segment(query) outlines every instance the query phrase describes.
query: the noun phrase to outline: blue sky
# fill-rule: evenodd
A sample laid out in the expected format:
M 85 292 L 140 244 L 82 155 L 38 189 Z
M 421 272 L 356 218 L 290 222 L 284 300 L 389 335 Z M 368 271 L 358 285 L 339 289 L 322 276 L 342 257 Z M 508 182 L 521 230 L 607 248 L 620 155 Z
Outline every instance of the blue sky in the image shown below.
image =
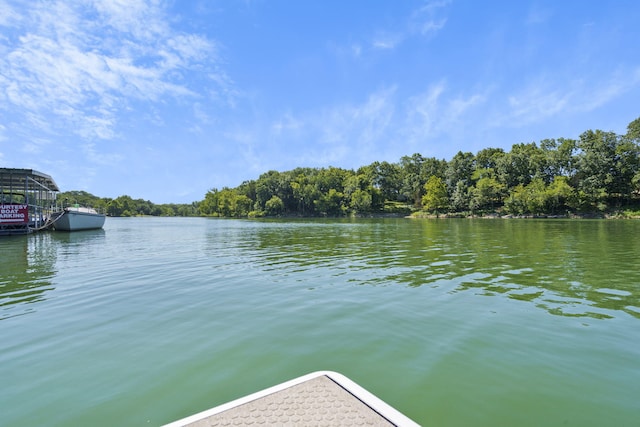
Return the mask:
M 234 187 L 269 170 L 287 171 L 300 166 L 357 168 L 377 160 L 393 162 L 413 153 L 449 160 L 458 150 L 474 152 L 487 147 L 511 148 L 512 144 L 559 137 L 576 138 L 588 128 L 625 133 L 627 124 L 640 115 L 640 2 L 633 0 L 498 1 L 258 0 L 103 0 L 0 0 L 0 166 L 33 169 L 52 175 L 63 191 L 84 190 L 104 198 L 126 195 L 159 203 L 201 201 L 210 188 Z

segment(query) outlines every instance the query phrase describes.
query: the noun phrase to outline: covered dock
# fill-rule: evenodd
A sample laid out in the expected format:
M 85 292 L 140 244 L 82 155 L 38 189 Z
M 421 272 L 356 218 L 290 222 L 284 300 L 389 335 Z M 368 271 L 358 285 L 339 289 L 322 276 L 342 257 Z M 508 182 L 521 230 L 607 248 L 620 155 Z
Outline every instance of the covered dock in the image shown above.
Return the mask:
M 56 195 L 60 190 L 51 176 L 32 169 L 0 168 L 0 235 L 25 234 L 42 229 L 47 227 L 47 221 L 55 210 Z

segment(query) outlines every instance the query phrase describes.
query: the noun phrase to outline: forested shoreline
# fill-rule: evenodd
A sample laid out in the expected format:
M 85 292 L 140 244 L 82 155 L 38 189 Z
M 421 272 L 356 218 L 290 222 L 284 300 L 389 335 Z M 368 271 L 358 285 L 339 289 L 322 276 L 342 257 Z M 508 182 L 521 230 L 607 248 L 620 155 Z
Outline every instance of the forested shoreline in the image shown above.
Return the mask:
M 186 205 L 169 204 L 155 205 L 148 201 L 122 196 L 115 199 L 101 199 L 84 192 L 61 193 L 59 199 L 98 206 L 111 216 L 129 216 L 134 215 L 244 217 L 285 216 L 315 217 L 356 215 L 475 216 L 487 215 L 532 216 L 612 215 L 626 217 L 640 216 L 640 117 L 629 124 L 625 135 L 597 130 L 584 131 L 577 139 L 546 139 L 539 142 L 513 144 L 509 152 L 499 148 L 485 148 L 475 154 L 461 151 L 448 161 L 416 154 L 402 157 L 397 163 L 377 162 L 352 170 L 335 167 L 319 168 L 297 168 L 286 172 L 269 171 L 234 188 L 210 189 L 202 201 Z

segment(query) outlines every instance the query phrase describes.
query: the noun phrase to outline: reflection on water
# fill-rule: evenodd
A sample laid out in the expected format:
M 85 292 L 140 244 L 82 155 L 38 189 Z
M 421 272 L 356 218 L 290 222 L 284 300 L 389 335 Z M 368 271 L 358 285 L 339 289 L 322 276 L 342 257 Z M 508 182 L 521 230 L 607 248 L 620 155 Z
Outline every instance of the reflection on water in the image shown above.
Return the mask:
M 0 378 L 9 386 L 0 388 L 0 418 L 3 425 L 160 425 L 314 370 L 327 369 L 341 371 L 424 425 L 636 425 L 640 348 L 637 342 L 640 273 L 635 267 L 640 251 L 637 240 L 640 222 L 613 221 L 409 220 L 404 219 L 259 221 L 194 218 L 112 218 L 102 232 L 52 233 L 0 240 L 0 334 Z M 56 390 L 55 397 L 41 390 Z
M 22 236 L 11 236 L 0 238 L 0 315 L 0 320 L 29 313 L 35 311 L 35 303 L 43 301 L 47 298 L 47 293 L 55 288 L 53 281 L 56 272 L 56 263 L 59 257 L 79 252 L 77 248 L 93 240 L 104 238 L 104 229 L 75 232 L 45 232 Z
M 53 289 L 51 280 L 55 273 L 56 248 L 52 242 L 51 233 L 39 233 L 26 236 L 11 236 L 0 239 L 0 258 L 2 262 L 0 268 L 0 320 L 28 313 L 34 310 L 32 304 L 44 300 L 46 292 Z
M 406 225 L 407 220 L 367 221 L 345 222 L 287 222 L 254 229 L 257 246 L 262 253 L 256 260 L 268 269 L 286 274 L 298 271 L 325 269 L 333 276 L 344 276 L 351 283 L 377 285 L 402 284 L 413 287 L 428 286 L 448 292 L 471 292 L 487 296 L 505 296 L 511 299 L 528 302 L 555 315 L 600 318 L 612 318 L 620 311 L 640 319 L 640 271 L 635 267 L 640 255 L 640 243 L 632 237 L 640 230 L 640 223 L 617 221 L 488 220 L 415 220 Z

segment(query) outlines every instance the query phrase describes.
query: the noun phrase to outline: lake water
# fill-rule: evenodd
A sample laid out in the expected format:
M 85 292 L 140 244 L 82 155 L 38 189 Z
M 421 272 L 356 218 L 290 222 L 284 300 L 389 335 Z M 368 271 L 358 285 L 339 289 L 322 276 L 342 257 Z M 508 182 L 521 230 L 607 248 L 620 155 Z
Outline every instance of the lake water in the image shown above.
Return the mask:
M 160 425 L 316 370 L 334 370 L 346 375 L 420 424 L 438 426 L 638 426 L 640 415 L 640 221 L 568 220 L 423 220 L 389 219 L 262 221 L 193 218 L 108 218 L 104 230 L 70 233 L 48 233 L 0 238 L 0 425 L 77 426 L 133 426 Z

